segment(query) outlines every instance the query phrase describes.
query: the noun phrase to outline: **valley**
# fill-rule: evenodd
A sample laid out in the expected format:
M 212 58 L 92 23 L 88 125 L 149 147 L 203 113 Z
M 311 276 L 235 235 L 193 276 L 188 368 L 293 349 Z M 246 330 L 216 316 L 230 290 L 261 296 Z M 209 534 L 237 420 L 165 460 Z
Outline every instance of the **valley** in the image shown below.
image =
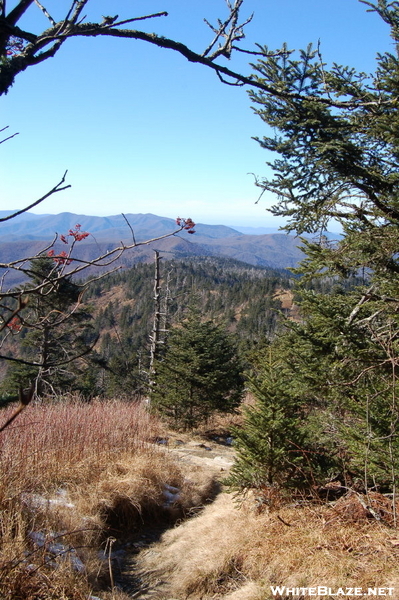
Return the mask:
M 62 213 L 58 215 L 36 215 L 32 213 L 26 213 L 2 224 L 2 233 L 0 241 L 0 261 L 4 266 L 0 271 L 6 275 L 2 287 L 18 285 L 23 279 L 20 273 L 6 268 L 7 264 L 20 259 L 31 257 L 44 250 L 55 240 L 54 247 L 55 253 L 65 250 L 65 245 L 58 239 L 79 223 L 82 231 L 88 232 L 89 236 L 74 247 L 74 258 L 83 261 L 90 261 L 123 244 L 132 244 L 132 233 L 123 215 L 104 217 L 91 217 L 69 213 Z M 255 266 L 283 269 L 296 266 L 302 258 L 299 238 L 283 233 L 256 235 L 248 235 L 222 225 L 197 224 L 195 235 L 190 235 L 184 230 L 149 244 L 141 245 L 124 252 L 112 266 L 126 268 L 139 263 L 152 261 L 154 249 L 160 251 L 165 258 L 172 259 L 209 256 L 229 258 Z M 173 233 L 177 229 L 175 220 L 150 214 L 126 214 L 126 218 L 134 233 L 134 239 L 139 243 Z M 100 269 L 89 268 L 86 273 L 98 273 Z M 0 211 L 0 216 L 5 214 L 10 211 Z

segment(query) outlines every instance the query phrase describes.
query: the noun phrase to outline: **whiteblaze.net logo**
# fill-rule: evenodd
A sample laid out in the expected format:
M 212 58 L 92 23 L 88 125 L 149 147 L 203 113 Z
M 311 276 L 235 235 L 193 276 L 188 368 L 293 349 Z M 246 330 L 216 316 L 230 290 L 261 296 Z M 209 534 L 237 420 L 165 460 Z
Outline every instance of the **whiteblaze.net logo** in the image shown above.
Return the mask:
M 394 587 L 381 587 L 365 588 L 357 587 L 353 588 L 349 587 L 340 587 L 334 589 L 326 586 L 306 587 L 299 587 L 269 586 L 273 595 L 280 598 L 292 596 L 293 597 L 307 597 L 305 596 L 314 597 L 353 597 L 366 596 L 373 597 L 394 596 Z

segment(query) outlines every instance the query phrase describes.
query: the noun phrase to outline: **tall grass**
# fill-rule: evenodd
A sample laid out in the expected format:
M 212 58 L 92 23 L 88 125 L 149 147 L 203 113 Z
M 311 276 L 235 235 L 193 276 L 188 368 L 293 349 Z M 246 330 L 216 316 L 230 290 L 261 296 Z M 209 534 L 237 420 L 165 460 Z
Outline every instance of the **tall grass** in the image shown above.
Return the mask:
M 87 599 L 91 587 L 95 582 L 98 565 L 93 558 L 103 540 L 130 527 L 132 531 L 140 522 L 144 513 L 162 507 L 164 484 L 184 487 L 184 477 L 170 457 L 148 441 L 160 435 L 160 425 L 140 404 L 116 401 L 95 401 L 89 404 L 72 401 L 29 406 L 12 424 L 0 434 L 0 597 L 8 600 Z M 79 556 L 85 564 L 85 572 L 76 573 L 66 559 L 58 560 L 49 556 L 48 547 L 54 541 L 76 549 L 75 555 Z M 15 407 L 10 407 L 0 412 L 0 424 L 6 421 Z M 47 541 L 41 549 L 32 538 L 39 532 Z
M 158 433 L 158 427 L 141 405 L 115 401 L 111 402 L 96 401 L 87 405 L 77 401 L 67 403 L 39 404 L 28 407 L 9 428 L 0 434 L 0 459 L 1 479 L 0 498 L 4 497 L 4 493 L 37 490 L 48 491 L 51 487 L 75 481 L 81 482 L 83 477 L 88 482 L 96 476 L 96 471 L 124 452 L 136 452 L 143 448 L 143 443 Z M 5 421 L 14 408 L 10 407 L 0 413 L 0 418 Z

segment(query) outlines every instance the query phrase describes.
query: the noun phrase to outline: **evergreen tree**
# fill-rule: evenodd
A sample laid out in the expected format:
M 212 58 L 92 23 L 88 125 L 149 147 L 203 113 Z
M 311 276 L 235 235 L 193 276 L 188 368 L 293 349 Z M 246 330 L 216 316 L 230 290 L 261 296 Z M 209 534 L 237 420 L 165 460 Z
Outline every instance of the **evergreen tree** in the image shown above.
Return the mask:
M 325 441 L 351 483 L 357 477 L 362 477 L 365 486 L 376 485 L 388 486 L 395 491 L 399 474 L 399 437 L 397 413 L 397 383 L 399 359 L 399 269 L 398 254 L 399 198 L 398 194 L 399 116 L 397 105 L 397 91 L 399 83 L 399 9 L 398 2 L 363 2 L 390 26 L 396 53 L 378 54 L 375 74 L 357 73 L 355 69 L 334 64 L 331 68 L 322 62 L 319 51 L 310 46 L 296 57 L 285 45 L 280 52 L 269 52 L 265 46 L 261 51 L 263 56 L 255 66 L 255 81 L 282 93 L 250 92 L 256 112 L 277 135 L 257 139 L 263 147 L 279 155 L 270 165 L 275 176 L 257 182 L 262 189 L 278 196 L 272 213 L 290 219 L 285 229 L 318 234 L 314 240 L 303 240 L 306 257 L 298 271 L 307 287 L 301 290 L 302 323 L 289 325 L 289 332 L 277 343 L 283 362 L 290 371 L 292 381 L 308 403 L 309 414 L 317 423 L 314 434 Z M 344 231 L 340 242 L 329 242 L 323 234 L 330 222 L 339 223 Z M 361 284 L 350 290 L 345 283 L 355 276 L 363 279 Z M 322 287 L 331 280 L 337 285 L 334 294 Z M 259 421 L 258 434 L 263 435 L 263 426 Z
M 192 316 L 180 326 L 173 328 L 169 334 L 163 358 L 156 363 L 155 382 L 151 395 L 153 407 L 178 427 L 193 428 L 206 419 L 214 412 L 232 412 L 239 405 L 243 392 L 243 379 L 241 373 L 241 366 L 232 340 L 221 327 L 209 322 L 201 323 L 197 314 Z
M 337 288 L 329 294 L 302 290 L 301 294 L 302 324 L 290 323 L 286 334 L 279 341 L 279 350 L 297 390 L 306 400 L 308 407 L 308 421 L 313 427 L 314 442 L 321 439 L 330 457 L 335 459 L 335 472 L 348 487 L 356 481 L 362 480 L 365 488 L 376 485 L 387 490 L 395 487 L 399 472 L 399 453 L 397 415 L 396 355 L 393 324 L 381 308 L 381 303 L 370 302 L 362 306 L 361 317 L 352 323 L 353 312 L 358 308 L 358 288 L 344 292 Z M 376 304 L 380 306 L 380 319 L 375 315 L 378 310 Z
M 30 278 L 32 283 L 41 287 L 40 291 L 31 298 L 19 315 L 22 338 L 19 358 L 14 356 L 14 364 L 9 368 L 3 388 L 8 389 L 28 386 L 36 379 L 36 393 L 56 395 L 67 391 L 84 391 L 87 382 L 82 379 L 82 390 L 80 388 L 79 377 L 85 374 L 87 366 L 84 362 L 79 364 L 79 359 L 85 356 L 91 349 L 96 339 L 90 325 L 91 313 L 81 305 L 81 288 L 68 277 L 58 278 L 59 272 L 64 266 L 49 256 L 40 256 L 30 264 Z
M 272 351 L 268 348 L 257 357 L 259 363 L 248 379 L 248 387 L 256 399 L 256 405 L 244 408 L 244 426 L 235 429 L 233 433 L 237 450 L 237 459 L 227 482 L 234 487 L 241 489 L 248 487 L 259 488 L 279 484 L 294 487 L 303 481 L 308 465 L 305 447 L 306 433 L 303 423 L 304 407 L 303 399 L 293 393 L 286 368 L 282 361 L 272 358 Z

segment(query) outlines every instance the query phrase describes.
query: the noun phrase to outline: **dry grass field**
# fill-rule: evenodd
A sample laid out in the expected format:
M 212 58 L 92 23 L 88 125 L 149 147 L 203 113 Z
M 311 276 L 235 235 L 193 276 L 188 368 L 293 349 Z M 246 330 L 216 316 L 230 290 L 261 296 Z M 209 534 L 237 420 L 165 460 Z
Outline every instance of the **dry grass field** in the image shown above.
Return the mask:
M 75 402 L 30 406 L 0 436 L 0 536 L 0 597 L 5 600 L 87 599 L 94 590 L 109 587 L 110 574 L 105 558 L 99 560 L 99 551 L 108 551 L 113 539 L 134 534 L 145 521 L 168 518 L 170 512 L 165 501 L 165 489 L 175 488 L 179 490 L 178 511 L 202 502 L 202 494 L 207 494 L 206 485 L 197 486 L 188 481 L 176 461 L 152 441 L 162 434 L 160 426 L 140 405 L 115 401 L 86 404 Z M 1 418 L 5 421 L 12 408 L 1 412 Z
M 355 496 L 320 505 L 297 501 L 258 504 L 256 496 L 250 494 L 241 502 L 225 491 L 213 498 L 214 479 L 225 475 L 224 467 L 217 475 L 217 461 L 210 467 L 213 455 L 223 452 L 223 446 L 203 437 L 192 440 L 167 431 L 137 403 L 95 401 L 89 404 L 74 402 L 40 404 L 29 407 L 0 436 L 0 598 L 6 600 L 89 600 L 92 596 L 105 600 L 128 600 L 132 598 L 167 600 L 266 600 L 288 596 L 271 593 L 270 586 L 309 587 L 396 588 L 399 597 L 397 566 L 399 555 L 399 533 L 388 518 L 377 520 L 365 514 Z M 159 536 L 139 549 L 142 532 L 158 528 Z M 121 548 L 133 554 L 118 571 L 116 558 Z M 119 584 L 124 575 L 137 583 L 136 589 L 121 591 Z M 209 426 L 214 432 L 226 430 L 229 423 L 216 421 Z M 184 460 L 185 446 L 195 457 L 195 461 Z M 0 412 L 1 422 L 7 420 L 11 408 Z M 170 445 L 155 443 L 168 438 Z
M 142 555 L 140 568 L 152 581 L 167 580 L 168 584 L 156 598 L 246 600 L 267 600 L 294 597 L 301 600 L 309 594 L 290 596 L 272 593 L 271 586 L 284 586 L 290 589 L 295 588 L 330 587 L 334 593 L 340 588 L 396 588 L 395 599 L 399 597 L 399 576 L 398 572 L 399 546 L 398 531 L 369 519 L 350 520 L 333 506 L 283 506 L 278 510 L 259 512 L 254 509 L 254 503 L 249 500 L 239 508 L 231 495 L 221 494 L 212 505 L 207 506 L 200 515 L 165 533 L 162 540 Z

